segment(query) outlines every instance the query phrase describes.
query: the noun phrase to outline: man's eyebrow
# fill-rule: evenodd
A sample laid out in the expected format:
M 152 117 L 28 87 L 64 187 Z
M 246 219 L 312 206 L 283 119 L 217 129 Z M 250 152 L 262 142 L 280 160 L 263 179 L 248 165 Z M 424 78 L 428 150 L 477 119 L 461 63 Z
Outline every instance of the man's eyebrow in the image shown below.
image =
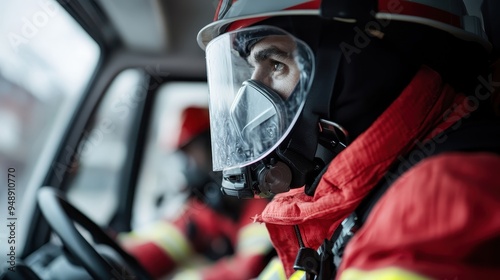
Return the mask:
M 280 49 L 275 46 L 270 46 L 270 47 L 260 50 L 257 52 L 253 54 L 253 58 L 256 62 L 260 62 L 265 60 L 272 56 L 284 59 L 292 57 L 289 53 L 284 51 Z

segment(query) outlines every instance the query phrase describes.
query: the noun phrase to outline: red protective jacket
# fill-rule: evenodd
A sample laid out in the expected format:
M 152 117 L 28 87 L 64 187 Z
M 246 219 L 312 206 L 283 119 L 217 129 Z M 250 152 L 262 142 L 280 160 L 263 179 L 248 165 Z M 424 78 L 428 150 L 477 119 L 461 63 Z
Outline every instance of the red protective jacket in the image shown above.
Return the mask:
M 498 174 L 500 157 L 490 153 L 446 153 L 423 160 L 398 179 L 373 210 L 367 222 L 347 246 L 337 279 L 384 279 L 384 272 L 392 271 L 396 279 L 427 279 L 418 276 L 442 279 L 500 279 L 500 178 Z M 361 135 L 346 149 L 333 160 L 321 180 L 313 197 L 308 197 L 301 188 L 276 196 L 258 219 L 266 223 L 272 241 L 289 277 L 293 272 L 293 264 L 299 248 L 298 241 L 293 226 L 298 225 L 305 246 L 317 249 L 325 239 L 329 239 L 340 222 L 356 209 L 362 199 L 384 176 L 392 164 L 425 140 L 450 127 L 470 112 L 470 100 L 454 92 L 451 87 L 443 83 L 438 73 L 424 66 L 416 75 L 397 100 Z
M 201 279 L 248 279 L 257 276 L 266 264 L 266 257 L 273 249 L 266 229 L 263 224 L 254 223 L 254 216 L 262 212 L 268 201 L 264 200 L 245 200 L 241 201 L 239 220 L 234 220 L 217 212 L 193 198 L 186 205 L 182 215 L 172 221 L 161 221 L 151 226 L 121 236 L 122 243 L 128 252 L 135 257 L 154 278 L 163 277 L 177 268 L 191 268 L 178 278 Z M 200 264 L 200 255 L 210 249 L 213 251 L 224 250 L 226 238 L 230 241 L 235 253 L 211 263 L 204 262 Z

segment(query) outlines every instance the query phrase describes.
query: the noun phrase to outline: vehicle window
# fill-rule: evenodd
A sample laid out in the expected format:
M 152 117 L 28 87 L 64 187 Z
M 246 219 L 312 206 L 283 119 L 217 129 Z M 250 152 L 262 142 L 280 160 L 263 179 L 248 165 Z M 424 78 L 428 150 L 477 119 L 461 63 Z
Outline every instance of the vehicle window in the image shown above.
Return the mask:
M 98 224 L 103 225 L 108 223 L 117 206 L 119 182 L 127 156 L 130 133 L 135 117 L 135 110 L 144 99 L 143 93 L 148 87 L 144 85 L 145 79 L 144 71 L 137 69 L 128 69 L 119 74 L 105 93 L 97 109 L 90 119 L 82 136 L 78 149 L 79 153 L 78 162 L 72 164 L 67 195 L 70 202 Z
M 179 134 L 180 118 L 183 108 L 191 105 L 196 106 L 208 106 L 208 87 L 206 82 L 170 82 L 159 88 L 154 103 L 150 128 L 147 139 L 142 167 L 140 172 L 132 216 L 132 227 L 136 228 L 160 218 L 167 218 L 178 210 L 186 197 L 179 191 L 184 184 L 184 179 L 180 167 L 182 160 L 175 152 L 175 143 Z
M 54 154 L 75 109 L 99 61 L 100 50 L 98 45 L 56 1 L 18 0 L 20 1 L 1 1 L 0 6 L 0 17 L 2 22 L 0 26 L 0 179 L 3 187 L 9 178 L 15 194 L 7 196 L 7 189 L 0 192 L 1 217 L 7 213 L 5 203 L 14 196 L 15 212 L 9 212 L 10 216 L 21 217 L 23 197 L 27 191 L 28 182 L 33 179 L 36 170 L 41 166 L 47 172 L 52 166 L 46 154 Z M 43 179 L 43 174 L 39 179 L 38 186 Z

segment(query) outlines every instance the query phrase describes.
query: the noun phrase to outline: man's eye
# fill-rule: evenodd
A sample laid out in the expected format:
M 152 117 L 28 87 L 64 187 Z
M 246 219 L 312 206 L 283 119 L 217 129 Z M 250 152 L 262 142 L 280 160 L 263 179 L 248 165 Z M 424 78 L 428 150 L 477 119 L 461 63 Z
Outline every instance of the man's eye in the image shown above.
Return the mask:
M 284 64 L 276 61 L 274 61 L 273 64 L 273 71 L 280 71 L 284 70 L 285 66 Z

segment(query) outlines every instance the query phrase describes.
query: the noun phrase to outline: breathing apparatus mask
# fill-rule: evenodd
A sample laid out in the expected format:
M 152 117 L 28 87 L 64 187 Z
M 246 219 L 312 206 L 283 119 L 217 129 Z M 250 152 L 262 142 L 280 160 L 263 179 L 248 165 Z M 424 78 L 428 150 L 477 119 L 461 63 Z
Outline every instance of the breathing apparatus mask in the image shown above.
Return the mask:
M 304 183 L 305 169 L 313 169 L 318 167 L 304 167 L 292 159 L 296 156 L 287 151 L 293 138 L 306 138 L 314 136 L 296 132 L 295 125 L 299 122 L 313 81 L 315 65 L 314 54 L 308 45 L 287 32 L 274 26 L 257 26 L 238 30 L 220 35 L 209 43 L 206 49 L 209 90 L 210 120 L 212 140 L 213 171 L 223 171 L 222 193 L 241 198 L 268 197 L 274 194 L 288 191 L 292 187 L 301 187 Z M 318 130 L 318 126 L 312 126 L 312 131 Z M 331 128 L 331 124 L 324 125 Z

